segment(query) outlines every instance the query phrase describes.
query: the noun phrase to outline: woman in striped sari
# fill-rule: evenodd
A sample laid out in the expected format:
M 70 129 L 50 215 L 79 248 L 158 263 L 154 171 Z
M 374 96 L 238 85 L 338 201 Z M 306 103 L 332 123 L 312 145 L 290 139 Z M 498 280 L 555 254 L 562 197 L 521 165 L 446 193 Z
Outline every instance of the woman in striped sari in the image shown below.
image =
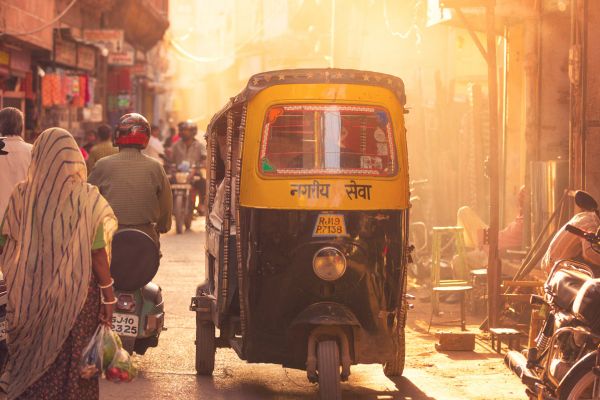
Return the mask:
M 55 128 L 44 131 L 36 141 L 32 151 L 32 159 L 27 178 L 15 188 L 5 214 L 0 232 L 0 263 L 8 288 L 7 323 L 7 341 L 9 352 L 9 361 L 0 383 L 10 399 L 99 399 L 98 378 L 88 380 L 80 378 L 78 366 L 82 351 L 101 321 L 110 322 L 115 301 L 109 267 L 107 250 L 116 222 L 112 209 L 95 188 L 87 183 L 87 172 L 85 163 L 73 136 L 63 129 Z

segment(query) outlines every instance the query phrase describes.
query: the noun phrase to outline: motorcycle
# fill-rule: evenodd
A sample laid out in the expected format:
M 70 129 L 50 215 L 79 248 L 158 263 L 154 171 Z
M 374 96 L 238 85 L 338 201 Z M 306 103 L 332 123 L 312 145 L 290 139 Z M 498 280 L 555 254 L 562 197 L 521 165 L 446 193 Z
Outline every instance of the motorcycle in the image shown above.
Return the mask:
M 120 336 L 124 348 L 130 353 L 144 354 L 149 347 L 156 347 L 162 330 L 167 330 L 164 326 L 164 304 L 160 287 L 151 281 L 158 270 L 160 256 L 158 246 L 150 236 L 143 232 L 135 229 L 124 229 L 118 231 L 114 236 L 112 244 L 111 274 L 114 280 L 115 295 L 117 299 L 112 319 L 113 330 Z
M 193 187 L 193 183 L 200 181 L 203 177 L 196 174 L 191 175 L 197 168 L 186 161 L 178 165 L 172 165 L 170 169 L 172 172 L 170 175 L 171 187 L 173 194 L 173 213 L 175 217 L 176 229 L 176 234 L 182 234 L 184 226 L 189 230 L 191 226 L 196 199 L 190 195 Z M 205 169 L 200 169 L 200 173 L 205 175 Z
M 545 316 L 545 321 L 535 341 L 535 346 L 523 352 L 509 351 L 505 358 L 505 363 L 521 380 L 526 386 L 526 392 L 530 399 L 575 400 L 579 399 L 600 398 L 600 310 L 600 279 L 596 278 L 597 272 L 587 263 L 571 260 L 560 260 L 555 263 L 544 284 L 544 296 L 532 295 L 531 300 L 532 307 L 540 307 L 540 313 Z M 593 250 L 600 253 L 600 232 L 585 232 L 572 225 L 566 225 L 565 230 L 572 233 L 589 242 Z M 598 205 L 590 195 L 579 190 L 575 195 L 575 202 L 583 210 L 598 213 Z
M 7 287 L 2 273 L 0 271 L 0 374 L 3 370 L 8 360 L 8 350 L 6 341 L 7 337 L 6 330 L 7 332 L 6 310 L 8 297 L 7 294 Z

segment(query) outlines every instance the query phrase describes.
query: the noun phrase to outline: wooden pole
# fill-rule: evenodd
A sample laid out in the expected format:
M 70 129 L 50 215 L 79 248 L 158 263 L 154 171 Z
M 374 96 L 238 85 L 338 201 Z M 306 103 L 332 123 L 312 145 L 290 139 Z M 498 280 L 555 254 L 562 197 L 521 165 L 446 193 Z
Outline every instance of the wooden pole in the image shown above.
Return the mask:
M 495 13 L 495 0 L 490 0 L 486 6 L 487 38 L 488 87 L 489 111 L 489 170 L 490 192 L 490 215 L 488 269 L 488 319 L 490 328 L 497 327 L 498 323 L 500 307 L 500 295 L 501 267 L 498 254 L 499 208 L 499 147 L 498 124 L 498 101 L 496 49 Z

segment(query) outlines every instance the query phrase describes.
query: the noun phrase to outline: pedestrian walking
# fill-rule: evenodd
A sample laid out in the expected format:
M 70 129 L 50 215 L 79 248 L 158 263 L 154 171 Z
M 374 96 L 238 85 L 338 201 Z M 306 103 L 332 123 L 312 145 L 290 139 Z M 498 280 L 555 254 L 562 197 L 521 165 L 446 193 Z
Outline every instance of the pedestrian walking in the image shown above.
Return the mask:
M 8 291 L 7 318 L 7 339 L 9 358 L 5 371 L 0 380 L 0 385 L 8 394 L 9 399 L 39 399 L 55 400 L 99 399 L 98 379 L 80 379 L 78 364 L 83 350 L 91 339 L 100 321 L 110 322 L 115 301 L 108 261 L 107 248 L 116 226 L 116 219 L 111 208 L 95 187 L 87 183 L 86 167 L 78 145 L 70 133 L 60 128 L 52 128 L 43 132 L 33 145 L 31 163 L 26 180 L 18 184 L 10 198 L 6 213 L 0 229 L 0 266 L 4 273 Z
M 159 138 L 160 134 L 158 126 L 152 125 L 151 128 L 151 136 L 148 143 L 147 147 L 141 152 L 144 154 L 157 160 L 161 165 L 164 165 L 165 154 L 165 150 L 163 145 Z
M 97 136 L 95 131 L 93 130 L 88 130 L 85 135 L 85 143 L 82 147 L 88 155 L 90 153 L 94 145 L 96 144 L 97 140 Z
M 88 173 L 90 173 L 97 161 L 105 157 L 118 153 L 118 148 L 113 146 L 112 139 L 112 129 L 109 125 L 105 124 L 98 127 L 97 134 L 99 142 L 93 146 L 89 154 L 87 161 L 87 167 Z
M 3 151 L 7 154 L 0 154 L 0 220 L 4 214 L 10 196 L 17 183 L 25 179 L 29 165 L 31 161 L 31 152 L 32 146 L 24 141 L 22 137 L 23 127 L 23 115 L 21 111 L 12 107 L 8 107 L 0 110 L 0 137 L 5 136 L 3 140 L 4 144 Z

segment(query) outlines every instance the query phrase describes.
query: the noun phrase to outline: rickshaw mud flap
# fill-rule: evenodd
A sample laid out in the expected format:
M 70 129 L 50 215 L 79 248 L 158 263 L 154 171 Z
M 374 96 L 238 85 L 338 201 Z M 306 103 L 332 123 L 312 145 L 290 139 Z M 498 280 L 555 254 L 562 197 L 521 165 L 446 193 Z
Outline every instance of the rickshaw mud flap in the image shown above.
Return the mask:
M 201 320 L 212 321 L 213 319 L 213 313 L 216 307 L 216 298 L 212 295 L 201 295 L 192 297 L 190 307 L 190 311 L 196 312 Z
M 309 336 L 308 341 L 306 368 L 308 380 L 312 383 L 318 383 L 317 362 L 317 358 L 316 354 L 318 342 L 323 339 L 327 339 L 336 338 L 340 347 L 341 364 L 342 368 L 340 377 L 342 381 L 347 381 L 350 374 L 350 368 L 352 361 L 350 355 L 350 349 L 348 337 L 341 326 L 319 326 L 312 330 Z

